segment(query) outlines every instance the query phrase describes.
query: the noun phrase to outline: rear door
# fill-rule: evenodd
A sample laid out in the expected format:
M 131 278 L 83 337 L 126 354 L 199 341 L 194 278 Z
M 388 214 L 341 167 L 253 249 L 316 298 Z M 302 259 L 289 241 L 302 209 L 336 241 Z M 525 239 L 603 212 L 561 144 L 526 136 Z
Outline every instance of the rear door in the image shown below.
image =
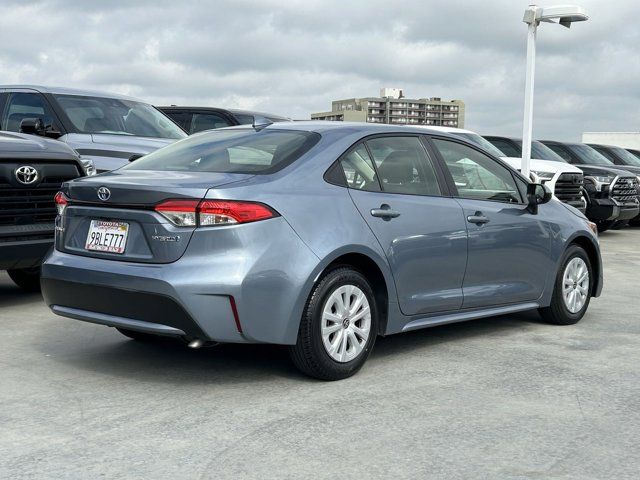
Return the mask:
M 456 190 L 457 201 L 462 206 L 468 232 L 468 260 L 463 287 L 464 299 L 463 308 L 484 307 L 537 300 L 543 293 L 548 272 L 554 266 L 550 259 L 550 235 L 548 227 L 540 217 L 529 212 L 524 200 L 526 186 L 525 182 L 499 162 L 474 147 L 449 139 L 433 138 L 431 142 L 443 161 L 452 189 Z
M 433 312 L 457 310 L 462 304 L 462 285 L 467 257 L 466 228 L 461 208 L 457 202 L 448 196 L 443 174 L 429 157 L 419 136 L 394 136 L 374 137 L 356 145 L 342 157 L 340 162 L 343 168 L 353 201 L 385 251 L 394 277 L 401 311 L 406 315 L 419 315 Z

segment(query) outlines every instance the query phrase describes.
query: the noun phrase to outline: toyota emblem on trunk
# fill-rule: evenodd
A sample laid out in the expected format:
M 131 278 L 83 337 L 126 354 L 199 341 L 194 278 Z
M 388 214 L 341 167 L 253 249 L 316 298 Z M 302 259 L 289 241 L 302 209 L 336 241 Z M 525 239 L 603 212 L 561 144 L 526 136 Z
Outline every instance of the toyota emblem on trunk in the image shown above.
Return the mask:
M 38 172 L 34 167 L 25 165 L 26 166 L 21 166 L 16 169 L 15 174 L 16 179 L 21 183 L 25 185 L 29 185 L 34 183 L 38 178 Z
M 109 189 L 103 186 L 97 190 L 97 195 L 99 199 L 103 201 L 107 201 L 110 197 L 111 193 Z

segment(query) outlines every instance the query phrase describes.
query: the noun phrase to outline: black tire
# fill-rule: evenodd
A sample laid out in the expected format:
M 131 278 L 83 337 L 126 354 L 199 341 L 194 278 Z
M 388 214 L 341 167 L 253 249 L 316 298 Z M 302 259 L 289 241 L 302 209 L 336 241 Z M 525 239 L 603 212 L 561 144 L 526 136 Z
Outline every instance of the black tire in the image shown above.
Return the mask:
M 157 341 L 160 336 L 148 333 L 116 327 L 119 332 L 125 336 L 131 339 L 142 342 L 146 342 Z
M 551 302 L 549 307 L 538 309 L 544 320 L 551 324 L 562 325 L 571 325 L 579 322 L 587 311 L 590 301 L 594 281 L 592 265 L 586 252 L 583 248 L 574 244 L 569 246 L 565 253 L 559 270 L 556 277 Z M 586 264 L 589 275 L 588 293 L 584 304 L 580 310 L 574 313 L 570 312 L 565 304 L 562 293 L 563 285 L 563 278 L 565 270 L 570 261 L 576 258 L 581 258 Z
M 615 222 L 611 229 L 615 230 L 619 230 L 624 228 L 628 226 L 629 225 L 629 221 L 627 220 L 623 220 L 625 221 L 619 221 Z
M 597 221 L 596 224 L 598 232 L 602 233 L 610 229 L 617 222 L 615 221 Z
M 296 345 L 289 347 L 289 352 L 292 360 L 296 367 L 304 373 L 317 379 L 333 381 L 350 377 L 360 370 L 366 361 L 375 343 L 378 330 L 379 316 L 374 294 L 370 285 L 365 277 L 359 272 L 349 267 L 339 267 L 326 273 L 315 285 L 306 304 L 302 317 Z M 322 315 L 325 304 L 333 292 L 344 285 L 353 285 L 359 288 L 364 294 L 369 304 L 371 315 L 369 336 L 360 353 L 353 360 L 346 362 L 340 362 L 332 358 L 327 351 L 323 343 L 321 332 Z
M 34 267 L 32 268 L 7 270 L 7 272 L 12 281 L 23 290 L 29 292 L 40 292 L 40 267 Z
M 616 222 L 614 221 L 597 221 L 596 223 L 598 232 L 601 233 L 611 229 Z

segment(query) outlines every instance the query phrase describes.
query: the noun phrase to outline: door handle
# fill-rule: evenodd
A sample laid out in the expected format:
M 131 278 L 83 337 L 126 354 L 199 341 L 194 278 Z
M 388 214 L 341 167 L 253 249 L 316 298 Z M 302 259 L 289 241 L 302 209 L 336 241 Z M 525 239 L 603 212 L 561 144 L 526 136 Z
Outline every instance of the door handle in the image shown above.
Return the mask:
M 386 204 L 382 204 L 379 208 L 375 209 L 371 209 L 370 213 L 372 216 L 385 219 L 385 220 L 389 220 L 396 217 L 400 216 L 400 212 L 392 210 L 390 206 Z
M 478 225 L 482 225 L 488 223 L 490 220 L 486 216 L 485 217 L 481 211 L 476 211 L 474 215 L 471 215 L 467 216 L 467 221 L 474 224 Z

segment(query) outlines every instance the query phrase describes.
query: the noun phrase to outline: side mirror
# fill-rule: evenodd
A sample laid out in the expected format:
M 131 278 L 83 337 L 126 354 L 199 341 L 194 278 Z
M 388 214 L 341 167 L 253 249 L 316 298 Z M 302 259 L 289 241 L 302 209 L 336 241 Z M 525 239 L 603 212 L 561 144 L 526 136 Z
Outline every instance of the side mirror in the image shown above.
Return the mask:
M 63 135 L 58 131 L 54 129 L 53 125 L 46 125 L 42 119 L 38 118 L 26 118 L 21 121 L 20 126 L 20 133 L 32 134 L 56 139 Z
M 128 162 L 132 162 L 144 156 L 144 154 L 134 154 L 130 156 L 128 160 L 130 161 Z
M 528 210 L 533 214 L 538 214 L 538 205 L 544 204 L 549 202 L 552 198 L 553 194 L 550 189 L 546 185 L 538 183 L 530 183 L 527 187 Z
M 20 133 L 30 134 L 44 136 L 46 131 L 45 125 L 42 119 L 38 118 L 24 118 L 20 123 Z

